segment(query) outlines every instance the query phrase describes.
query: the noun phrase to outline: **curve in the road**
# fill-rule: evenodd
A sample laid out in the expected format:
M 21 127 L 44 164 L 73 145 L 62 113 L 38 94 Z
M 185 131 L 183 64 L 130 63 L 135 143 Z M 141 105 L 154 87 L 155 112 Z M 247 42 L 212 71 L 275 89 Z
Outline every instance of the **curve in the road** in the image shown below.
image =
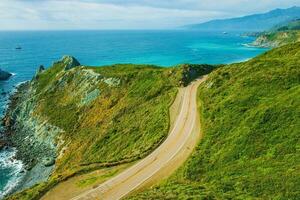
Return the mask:
M 120 199 L 135 190 L 148 183 L 162 179 L 165 175 L 164 173 L 169 174 L 177 169 L 187 158 L 200 137 L 200 127 L 198 115 L 197 103 L 196 99 L 197 95 L 197 89 L 200 83 L 201 83 L 207 78 L 203 77 L 195 81 L 183 89 L 184 91 L 180 112 L 172 129 L 166 140 L 155 150 L 151 154 L 123 172 L 93 189 L 71 199 L 74 200 L 87 200 L 94 199 L 115 200 Z

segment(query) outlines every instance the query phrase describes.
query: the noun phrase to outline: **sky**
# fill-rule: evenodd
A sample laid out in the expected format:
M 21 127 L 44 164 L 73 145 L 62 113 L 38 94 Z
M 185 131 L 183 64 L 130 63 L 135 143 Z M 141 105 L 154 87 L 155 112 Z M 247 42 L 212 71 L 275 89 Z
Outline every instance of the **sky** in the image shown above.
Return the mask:
M 300 6 L 300 0 L 0 0 L 0 30 L 57 30 L 80 29 L 170 29 L 182 26 L 188 24 L 200 23 L 214 19 L 235 17 L 264 12 L 277 8 L 286 8 L 294 6 Z

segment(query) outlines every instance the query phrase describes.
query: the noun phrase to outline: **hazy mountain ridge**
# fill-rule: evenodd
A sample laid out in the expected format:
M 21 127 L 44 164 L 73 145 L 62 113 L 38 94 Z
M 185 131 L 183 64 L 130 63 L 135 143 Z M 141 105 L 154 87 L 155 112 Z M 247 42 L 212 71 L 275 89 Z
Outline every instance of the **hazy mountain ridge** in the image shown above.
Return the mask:
M 207 31 L 263 31 L 271 28 L 278 24 L 284 23 L 292 20 L 300 18 L 300 7 L 295 6 L 287 9 L 276 9 L 266 13 L 249 15 L 248 16 L 226 19 L 219 19 L 206 22 L 205 23 L 195 24 L 185 26 L 185 28 L 192 29 Z

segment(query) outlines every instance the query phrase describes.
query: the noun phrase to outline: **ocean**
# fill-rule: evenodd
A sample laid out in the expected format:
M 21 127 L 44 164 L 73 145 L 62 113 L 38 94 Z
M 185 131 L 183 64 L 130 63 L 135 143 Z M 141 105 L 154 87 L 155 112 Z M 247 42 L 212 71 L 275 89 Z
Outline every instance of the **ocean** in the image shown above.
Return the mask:
M 118 63 L 151 64 L 167 67 L 183 63 L 193 63 L 224 64 L 243 61 L 252 58 L 268 49 L 254 48 L 249 48 L 245 44 L 252 42 L 254 38 L 248 37 L 241 37 L 239 33 L 232 33 L 224 34 L 221 32 L 204 32 L 181 30 L 168 30 L 160 31 L 156 30 L 154 31 L 30 31 L 0 32 L 0 68 L 14 74 L 9 80 L 0 82 L 0 113 L 2 118 L 7 106 L 9 95 L 2 92 L 9 93 L 13 92 L 15 86 L 21 82 L 29 80 L 33 77 L 39 65 L 43 65 L 47 67 L 51 66 L 52 62 L 58 60 L 64 55 L 71 55 L 78 59 L 81 64 L 93 66 L 100 66 Z M 22 162 L 14 159 L 15 149 L 11 148 L 0 151 L 0 199 L 15 186 L 22 177 Z M 22 49 L 16 50 L 19 45 Z

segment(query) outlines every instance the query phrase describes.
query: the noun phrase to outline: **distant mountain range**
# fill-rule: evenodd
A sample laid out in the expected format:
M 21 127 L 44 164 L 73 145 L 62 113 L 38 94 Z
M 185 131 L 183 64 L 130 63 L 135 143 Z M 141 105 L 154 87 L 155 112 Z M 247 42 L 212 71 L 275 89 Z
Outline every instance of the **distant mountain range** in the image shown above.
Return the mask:
M 279 24 L 287 22 L 296 19 L 300 18 L 300 7 L 295 6 L 287 9 L 276 9 L 266 13 L 261 14 L 257 14 L 241 17 L 228 19 L 224 19 L 214 20 L 199 24 L 194 24 L 185 26 L 184 28 L 202 30 L 212 31 L 216 30 L 221 31 L 262 31 L 267 30 Z

